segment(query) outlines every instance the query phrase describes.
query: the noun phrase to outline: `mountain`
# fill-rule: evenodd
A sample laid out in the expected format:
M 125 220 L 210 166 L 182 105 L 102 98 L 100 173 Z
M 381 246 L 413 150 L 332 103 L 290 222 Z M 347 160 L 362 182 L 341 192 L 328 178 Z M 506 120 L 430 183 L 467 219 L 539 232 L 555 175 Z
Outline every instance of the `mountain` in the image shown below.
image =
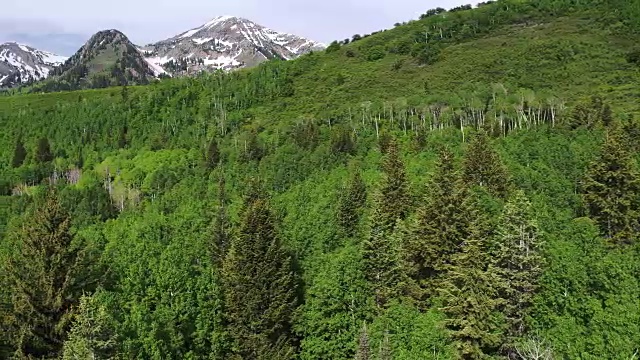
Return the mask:
M 267 60 L 277 58 L 285 60 L 294 59 L 301 55 L 312 51 L 324 49 L 326 45 L 294 35 L 278 32 L 255 23 L 247 19 L 230 16 L 219 16 L 199 27 L 187 31 L 171 38 L 141 48 L 149 61 L 175 74 L 190 74 L 203 70 L 212 70 L 216 69 L 229 70 L 245 67 L 252 67 Z
M 44 79 L 48 76 L 55 66 L 61 65 L 67 58 L 45 51 L 36 49 L 32 47 L 14 42 L 9 42 L 0 45 L 0 87 L 10 87 L 12 86 Z
M 54 70 L 50 79 L 36 86 L 37 89 L 48 91 L 57 90 L 70 90 L 84 88 L 101 88 L 105 87 L 135 84 L 146 84 L 157 77 L 167 75 L 163 69 L 147 61 L 141 53 L 122 32 L 114 29 L 101 31 L 92 36 L 87 43 L 83 46 L 61 66 Z

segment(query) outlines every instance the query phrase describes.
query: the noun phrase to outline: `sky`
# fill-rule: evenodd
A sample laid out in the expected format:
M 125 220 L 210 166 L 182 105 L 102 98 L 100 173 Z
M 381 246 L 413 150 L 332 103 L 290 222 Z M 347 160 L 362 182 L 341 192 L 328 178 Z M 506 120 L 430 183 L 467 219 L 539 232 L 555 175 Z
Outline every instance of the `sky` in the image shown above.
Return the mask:
M 87 5 L 94 1 L 80 0 L 1 0 L 3 4 L 0 16 L 0 42 L 17 41 L 45 50 L 53 51 L 63 55 L 71 55 L 94 33 L 101 30 L 114 28 L 123 32 L 136 44 L 143 45 L 168 38 L 205 23 L 216 16 L 229 15 L 243 17 L 278 31 L 291 33 L 325 43 L 350 37 L 355 33 L 363 34 L 392 27 L 394 23 L 416 19 L 427 10 L 436 7 L 451 8 L 472 1 L 456 0 L 326 0 L 315 1 L 293 0 L 126 0 L 112 0 L 96 2 L 97 6 Z

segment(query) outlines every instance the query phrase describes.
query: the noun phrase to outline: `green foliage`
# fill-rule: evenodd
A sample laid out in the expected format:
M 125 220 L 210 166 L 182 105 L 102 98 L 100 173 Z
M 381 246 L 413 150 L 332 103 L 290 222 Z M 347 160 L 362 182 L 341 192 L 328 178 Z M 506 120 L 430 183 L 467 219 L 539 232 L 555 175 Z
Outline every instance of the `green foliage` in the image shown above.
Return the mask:
M 225 289 L 226 310 L 225 315 L 229 325 L 229 331 L 234 341 L 233 352 L 242 358 L 265 359 L 289 359 L 296 355 L 291 330 L 293 312 L 296 306 L 296 281 L 291 257 L 283 247 L 276 232 L 275 218 L 266 197 L 256 192 L 260 190 L 252 190 L 252 194 L 247 197 L 242 216 L 242 222 L 237 236 L 232 240 L 230 249 L 224 263 L 223 274 Z
M 80 300 L 79 307 L 72 327 L 69 333 L 69 337 L 64 344 L 62 360 L 80 359 L 88 359 L 105 360 L 114 358 L 117 353 L 117 336 L 114 330 L 115 322 L 111 317 L 110 312 L 101 304 L 98 296 L 83 296 Z
M 15 168 L 22 166 L 27 156 L 27 151 L 24 146 L 24 144 L 20 138 L 16 141 L 16 143 L 14 153 L 12 161 L 12 167 Z
M 460 359 L 483 359 L 495 352 L 500 345 L 500 338 L 501 316 L 498 312 L 499 301 L 498 290 L 502 285 L 495 268 L 490 265 L 490 257 L 486 250 L 492 234 L 489 229 L 487 215 L 477 206 L 475 197 L 470 197 L 466 202 L 460 205 L 464 208 L 464 213 L 470 221 L 468 233 L 462 240 L 459 251 L 453 255 L 442 284 L 442 290 L 444 301 L 444 311 L 447 317 L 447 324 Z
M 458 172 L 455 166 L 453 154 L 448 149 L 441 149 L 432 179 L 427 185 L 427 193 L 422 205 L 417 210 L 403 245 L 405 271 L 411 280 L 408 285 L 407 290 L 412 297 L 420 301 L 427 301 L 431 297 L 437 296 L 440 283 L 465 233 L 468 220 L 459 205 L 465 201 L 467 190 L 461 183 Z
M 30 212 L 24 219 L 24 226 L 17 234 L 18 248 L 4 266 L 9 282 L 12 305 L 10 316 L 15 333 L 13 337 L 13 345 L 19 355 L 39 357 L 54 357 L 60 354 L 63 343 L 67 336 L 74 310 L 79 301 L 83 291 L 91 291 L 95 286 L 97 278 L 91 277 L 85 262 L 87 255 L 75 240 L 71 230 L 71 218 L 59 202 L 55 193 L 51 189 L 44 197 L 35 203 Z
M 466 151 L 463 163 L 463 181 L 469 186 L 476 186 L 485 187 L 493 196 L 504 199 L 507 197 L 510 189 L 510 180 L 506 169 L 501 160 L 499 155 L 492 147 L 486 134 L 481 131 L 473 137 Z
M 361 215 L 367 200 L 367 193 L 366 186 L 362 179 L 359 169 L 351 169 L 351 176 L 348 183 L 343 189 L 341 193 L 337 222 L 344 232 L 347 237 L 351 237 L 355 235 L 359 226 Z
M 496 230 L 496 238 L 497 246 L 496 253 L 492 256 L 500 281 L 500 285 L 504 287 L 499 289 L 503 302 L 501 310 L 508 325 L 505 332 L 506 341 L 503 347 L 510 355 L 516 352 L 513 342 L 522 337 L 527 331 L 527 325 L 525 321 L 532 306 L 534 296 L 538 289 L 539 280 L 544 264 L 542 256 L 542 249 L 543 243 L 537 223 L 533 218 L 530 203 L 522 191 L 516 191 L 510 198 L 505 207 Z
M 37 143 L 37 147 L 35 153 L 35 161 L 38 163 L 47 163 L 53 161 L 53 156 L 49 142 L 47 138 L 44 137 L 39 139 Z
M 635 239 L 635 232 L 637 228 L 638 200 L 637 194 L 639 185 L 635 162 L 632 159 L 620 129 L 608 132 L 599 157 L 591 163 L 582 185 L 586 205 L 588 213 L 598 224 L 603 235 L 614 243 L 632 243 Z

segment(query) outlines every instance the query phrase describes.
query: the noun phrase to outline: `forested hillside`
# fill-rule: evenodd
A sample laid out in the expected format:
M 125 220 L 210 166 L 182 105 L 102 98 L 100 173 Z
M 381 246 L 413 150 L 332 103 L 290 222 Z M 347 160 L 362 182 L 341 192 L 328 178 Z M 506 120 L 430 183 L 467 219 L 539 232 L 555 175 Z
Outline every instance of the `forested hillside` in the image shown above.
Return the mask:
M 427 11 L 421 18 L 378 33 L 335 42 L 324 52 L 308 54 L 290 62 L 272 61 L 249 70 L 162 81 L 146 86 L 41 94 L 5 94 L 0 100 L 0 317 L 0 358 L 125 359 L 637 359 L 640 347 L 640 205 L 638 96 L 640 79 L 639 2 L 616 0 L 503 0 L 476 7 Z

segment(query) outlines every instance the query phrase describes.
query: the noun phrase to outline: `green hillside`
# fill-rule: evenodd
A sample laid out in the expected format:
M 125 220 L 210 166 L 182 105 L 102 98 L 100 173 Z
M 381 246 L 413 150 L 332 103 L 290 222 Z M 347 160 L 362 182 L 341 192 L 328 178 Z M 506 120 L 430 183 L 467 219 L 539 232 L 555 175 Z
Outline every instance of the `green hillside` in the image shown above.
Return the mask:
M 535 350 L 547 355 L 545 359 L 635 359 L 640 341 L 640 269 L 638 161 L 640 58 L 638 54 L 640 3 L 627 1 L 509 0 L 485 3 L 474 9 L 431 10 L 418 19 L 378 33 L 333 43 L 325 52 L 308 54 L 290 62 L 272 61 L 253 69 L 165 80 L 150 85 L 67 92 L 0 95 L 0 279 L 0 345 L 0 357 L 168 359 L 533 359 Z

